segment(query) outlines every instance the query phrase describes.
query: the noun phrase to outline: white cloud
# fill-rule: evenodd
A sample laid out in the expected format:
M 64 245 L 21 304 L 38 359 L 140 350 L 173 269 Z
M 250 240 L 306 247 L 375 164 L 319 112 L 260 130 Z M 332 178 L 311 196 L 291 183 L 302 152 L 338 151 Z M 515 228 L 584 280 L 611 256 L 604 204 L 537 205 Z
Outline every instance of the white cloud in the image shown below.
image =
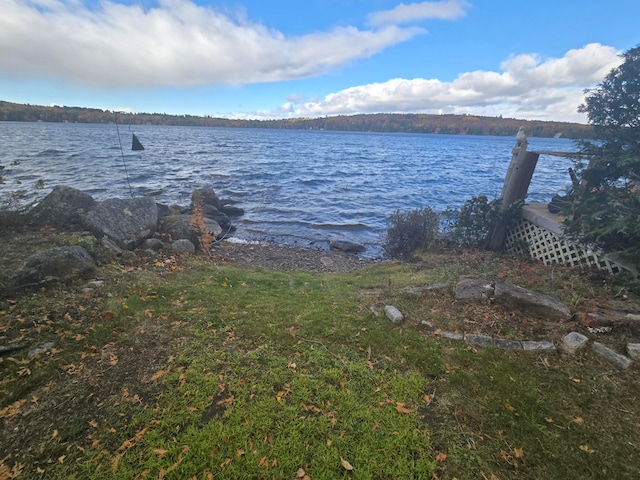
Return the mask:
M 465 9 L 469 7 L 468 1 L 463 0 L 446 0 L 435 2 L 424 2 L 408 4 L 401 4 L 391 10 L 381 11 L 370 14 L 368 20 L 371 25 L 381 25 L 390 24 L 397 25 L 403 23 L 428 19 L 438 19 L 453 20 L 464 16 L 466 13 Z
M 621 63 L 620 52 L 611 47 L 594 43 L 567 52 L 562 58 L 541 59 L 537 56 L 526 54 L 514 56 L 502 63 L 500 72 L 478 71 L 463 73 L 450 83 L 434 79 L 392 79 L 385 82 L 351 87 L 328 95 L 322 100 L 294 103 L 290 100 L 285 108 L 279 108 L 272 112 L 257 112 L 252 117 L 300 117 L 381 112 L 466 113 L 481 115 L 500 115 L 520 118 L 577 121 L 585 122 L 586 117 L 577 112 L 577 108 L 584 98 L 583 89 L 601 82 L 609 71 Z
M 360 30 L 354 27 L 339 27 L 329 31 L 291 37 L 247 20 L 242 11 L 232 16 L 212 8 L 200 6 L 189 0 L 159 0 L 157 7 L 145 9 L 138 5 L 124 5 L 105 0 L 92 9 L 79 0 L 0 0 L 0 70 L 5 75 L 53 78 L 89 86 L 108 87 L 131 87 L 182 86 L 212 84 L 242 84 L 296 79 L 318 75 L 342 66 L 356 59 L 367 57 L 424 32 L 422 28 L 387 25 L 369 30 Z

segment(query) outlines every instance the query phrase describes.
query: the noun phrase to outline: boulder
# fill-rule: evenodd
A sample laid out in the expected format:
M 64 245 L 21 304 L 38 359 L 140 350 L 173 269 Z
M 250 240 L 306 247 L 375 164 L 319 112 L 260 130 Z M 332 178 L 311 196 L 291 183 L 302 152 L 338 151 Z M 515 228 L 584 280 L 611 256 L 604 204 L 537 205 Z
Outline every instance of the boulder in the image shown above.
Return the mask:
M 571 313 L 568 307 L 558 299 L 517 286 L 509 282 L 501 280 L 496 280 L 494 296 L 497 301 L 502 304 L 518 308 L 529 314 L 533 314 L 553 320 L 565 320 L 571 318 Z
M 364 246 L 359 244 L 347 241 L 329 241 L 329 248 L 333 250 L 337 250 L 342 251 L 347 253 L 351 253 L 355 254 L 363 252 L 366 248 Z
M 205 188 L 197 189 L 192 193 L 191 202 L 191 209 L 193 209 L 194 203 L 199 202 L 203 205 L 209 205 L 214 207 L 219 210 L 221 209 L 222 203 L 218 197 L 213 189 L 207 187 Z
M 462 279 L 456 284 L 455 291 L 455 296 L 457 299 L 472 300 L 492 297 L 494 292 L 493 286 L 490 281 L 479 279 Z
M 216 208 L 210 205 L 203 205 L 203 215 L 207 218 L 211 219 L 218 223 L 223 230 L 227 230 L 230 226 L 230 220 L 228 216 L 224 213 L 220 211 Z
M 178 205 L 173 204 L 169 205 L 159 203 L 157 204 L 158 212 L 158 217 L 161 218 L 167 216 L 174 215 L 178 215 L 184 213 L 185 209 Z
M 244 215 L 244 209 L 237 207 L 229 205 L 222 205 L 222 206 L 219 210 L 220 212 L 225 214 L 230 217 L 235 217 Z
M 571 332 L 562 337 L 561 349 L 569 354 L 573 354 L 579 350 L 585 347 L 588 343 L 588 338 L 578 332 Z
M 75 245 L 55 248 L 35 254 L 29 257 L 22 268 L 16 272 L 9 281 L 8 288 L 9 292 L 23 291 L 63 283 L 68 283 L 78 278 L 87 278 L 94 274 L 95 268 L 95 263 L 87 250 L 80 246 Z
M 172 247 L 173 252 L 178 254 L 183 253 L 195 253 L 195 246 L 190 240 L 186 239 L 180 239 L 173 242 L 171 247 Z
M 158 221 L 158 208 L 153 198 L 147 197 L 138 197 L 129 199 L 110 199 L 99 203 L 81 217 L 86 228 L 92 231 L 95 235 L 100 237 L 104 236 L 108 237 L 117 243 L 120 248 L 133 249 L 141 241 L 149 237 L 156 230 Z
M 387 318 L 393 323 L 399 323 L 403 321 L 404 317 L 402 313 L 394 306 L 390 305 L 386 305 L 384 308 L 384 311 Z
M 599 342 L 593 342 L 592 347 L 593 351 L 600 356 L 605 359 L 619 367 L 623 369 L 629 368 L 633 362 L 627 357 L 623 355 L 619 354 L 610 348 Z
M 60 185 L 55 187 L 49 194 L 30 211 L 30 215 L 33 221 L 41 225 L 49 225 L 59 227 L 64 227 L 81 224 L 81 215 L 87 212 L 96 205 L 96 201 L 88 194 L 74 188 Z
M 182 239 L 188 239 L 194 244 L 198 244 L 198 233 L 191 225 L 191 215 L 187 214 L 183 214 L 181 215 L 173 215 L 162 218 L 159 223 L 159 231 L 163 234 L 169 235 L 171 239 L 175 240 Z M 205 226 L 214 237 L 218 237 L 222 233 L 222 229 L 218 223 L 206 217 L 204 219 Z

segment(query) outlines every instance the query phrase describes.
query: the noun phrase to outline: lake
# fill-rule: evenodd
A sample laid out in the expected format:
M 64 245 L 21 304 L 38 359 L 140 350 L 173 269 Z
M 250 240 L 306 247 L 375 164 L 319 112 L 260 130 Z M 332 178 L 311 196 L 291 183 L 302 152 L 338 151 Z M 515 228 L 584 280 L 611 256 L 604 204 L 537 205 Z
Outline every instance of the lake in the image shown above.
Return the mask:
M 0 122 L 0 165 L 4 165 L 5 185 L 0 186 L 0 194 L 4 197 L 18 189 L 27 189 L 29 200 L 39 200 L 57 185 L 67 185 L 86 191 L 97 200 L 156 192 L 159 203 L 189 205 L 192 190 L 202 187 L 212 187 L 221 199 L 232 200 L 245 210 L 245 215 L 232 221 L 237 227 L 234 237 L 245 240 L 260 240 L 326 248 L 328 239 L 353 241 L 367 246 L 366 256 L 378 256 L 388 218 L 397 210 L 403 211 L 430 206 L 438 210 L 460 206 L 470 197 L 483 194 L 491 198 L 499 196 L 516 137 L 251 129 L 224 128 Z M 543 155 L 539 160 L 527 200 L 548 202 L 554 193 L 562 193 L 571 183 L 567 172 L 571 160 Z M 575 151 L 574 141 L 566 139 L 529 138 L 529 150 Z M 131 151 L 132 132 L 145 147 L 144 151 Z M 41 179 L 45 187 L 37 191 L 32 187 Z

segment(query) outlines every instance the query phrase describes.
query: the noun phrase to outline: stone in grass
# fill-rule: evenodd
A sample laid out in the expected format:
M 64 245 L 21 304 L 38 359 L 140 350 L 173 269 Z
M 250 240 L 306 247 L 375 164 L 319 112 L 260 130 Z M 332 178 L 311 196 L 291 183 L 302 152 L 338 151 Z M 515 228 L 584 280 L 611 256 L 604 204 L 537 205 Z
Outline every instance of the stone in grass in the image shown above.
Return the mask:
M 640 343 L 628 343 L 627 346 L 627 352 L 629 356 L 630 357 L 635 360 L 640 360 Z
M 399 323 L 403 321 L 404 317 L 402 313 L 394 306 L 388 305 L 386 305 L 384 309 L 386 317 L 393 323 Z
M 464 337 L 466 342 L 470 345 L 479 346 L 485 346 L 483 347 L 493 346 L 493 338 L 489 336 L 478 334 L 468 334 Z
M 522 347 L 525 351 L 555 351 L 555 346 L 553 342 L 547 341 L 521 341 Z
M 504 339 L 494 338 L 494 346 L 498 348 L 509 350 L 524 350 L 520 341 Z
M 490 281 L 479 279 L 462 279 L 456 284 L 455 291 L 455 295 L 457 299 L 462 299 L 466 300 L 486 298 L 493 296 L 494 289 Z
M 464 338 L 463 334 L 456 333 L 444 331 L 437 333 L 439 335 L 445 338 L 452 340 L 463 340 Z
M 495 298 L 499 303 L 512 307 L 516 307 L 529 314 L 536 315 L 547 318 L 551 320 L 565 320 L 571 318 L 571 313 L 568 307 L 559 300 L 553 297 L 522 288 L 509 282 L 501 280 L 497 280 L 495 284 Z
M 178 254 L 183 253 L 195 253 L 195 246 L 190 240 L 186 239 L 179 239 L 172 243 L 172 251 Z
M 587 337 L 577 332 L 570 332 L 563 337 L 562 342 L 560 346 L 563 351 L 569 354 L 573 354 L 579 350 L 585 347 L 589 341 Z
M 610 348 L 599 342 L 593 342 L 592 347 L 597 354 L 602 357 L 621 368 L 626 369 L 633 363 L 631 359 L 623 355 L 619 354 Z

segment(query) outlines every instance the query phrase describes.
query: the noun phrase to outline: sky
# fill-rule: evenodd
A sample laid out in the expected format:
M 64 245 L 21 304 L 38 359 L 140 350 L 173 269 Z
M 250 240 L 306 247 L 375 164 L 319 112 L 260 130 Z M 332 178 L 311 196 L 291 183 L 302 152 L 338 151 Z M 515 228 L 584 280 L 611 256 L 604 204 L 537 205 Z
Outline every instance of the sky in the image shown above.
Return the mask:
M 390 0 L 0 0 L 0 100 L 37 105 L 77 106 L 121 111 L 252 119 L 315 117 L 369 113 L 470 114 L 536 120 L 587 122 L 586 114 L 578 112 L 586 88 L 593 88 L 621 62 L 620 54 L 640 44 L 640 0 L 448 0 L 406 3 Z

